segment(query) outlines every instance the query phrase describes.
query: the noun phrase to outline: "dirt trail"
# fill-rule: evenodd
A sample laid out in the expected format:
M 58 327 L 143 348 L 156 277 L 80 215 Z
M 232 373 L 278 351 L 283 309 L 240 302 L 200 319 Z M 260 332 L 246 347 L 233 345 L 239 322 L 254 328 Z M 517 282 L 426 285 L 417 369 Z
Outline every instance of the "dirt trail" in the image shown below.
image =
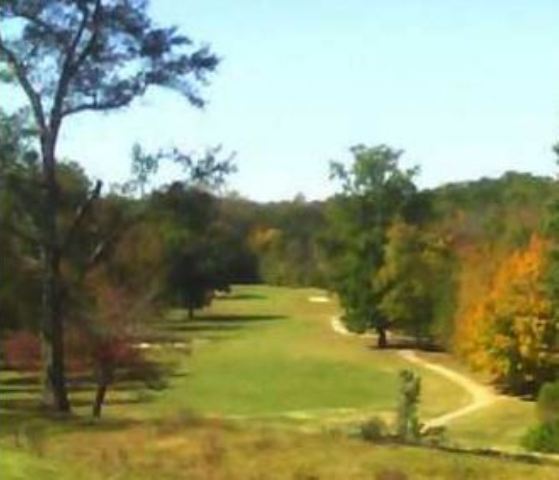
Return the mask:
M 477 382 L 466 376 L 456 371 L 442 365 L 431 362 L 418 356 L 414 350 L 401 350 L 397 353 L 409 362 L 420 366 L 425 369 L 430 370 L 440 375 L 445 377 L 458 385 L 468 392 L 472 398 L 469 404 L 456 410 L 449 412 L 445 414 L 431 419 L 425 422 L 426 427 L 443 426 L 456 419 L 487 407 L 498 401 L 501 397 L 490 388 Z
M 431 362 L 418 356 L 414 350 L 399 350 L 398 354 L 407 361 L 445 377 L 461 387 L 469 393 L 471 397 L 470 403 L 465 406 L 429 420 L 425 422 L 425 427 L 443 426 L 456 419 L 492 405 L 502 397 L 494 392 L 491 388 L 487 387 L 456 371 L 442 365 Z M 337 316 L 331 319 L 331 327 L 338 334 L 346 336 L 354 336 L 368 338 L 372 338 L 376 335 L 370 334 L 357 334 L 349 331 Z

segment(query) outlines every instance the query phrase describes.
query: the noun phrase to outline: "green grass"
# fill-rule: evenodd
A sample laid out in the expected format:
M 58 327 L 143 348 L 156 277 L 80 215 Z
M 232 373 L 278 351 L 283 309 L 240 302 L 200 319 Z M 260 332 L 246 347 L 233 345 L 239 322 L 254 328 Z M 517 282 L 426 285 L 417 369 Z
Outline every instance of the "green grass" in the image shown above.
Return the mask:
M 236 287 L 234 296 L 217 301 L 211 309 L 192 322 L 177 312 L 161 327 L 178 335 L 194 336 L 194 355 L 181 357 L 178 371 L 182 372 L 149 408 L 167 414 L 187 408 L 210 416 L 275 417 L 326 420 L 347 417 L 390 413 L 396 407 L 399 369 L 411 367 L 394 352 L 379 352 L 371 349 L 371 340 L 342 337 L 331 330 L 330 319 L 338 313 L 336 302 L 320 304 L 309 302 L 309 297 L 318 293 L 307 288 L 298 290 L 262 286 Z M 440 414 L 467 403 L 468 397 L 463 390 L 432 372 L 422 371 L 424 397 L 430 399 L 422 405 L 422 414 L 427 417 Z
M 507 449 L 516 448 L 520 449 L 520 441 L 522 437 L 531 426 L 536 423 L 534 403 L 514 398 L 504 398 L 497 401 L 494 405 L 457 420 L 450 425 L 448 430 L 451 437 L 464 444 L 480 447 L 506 448 Z
M 69 465 L 60 459 L 53 460 L 49 459 L 48 461 L 39 453 L 22 449 L 9 448 L 3 445 L 0 455 L 0 477 L 6 480 L 27 480 L 31 479 L 46 480 L 72 480 L 76 478 L 81 478 L 85 480 L 91 478 L 86 471 L 77 467 L 76 464 Z
M 56 478 L 55 465 L 46 465 L 45 462 L 41 462 L 39 458 L 29 453 L 3 447 L 0 457 L 0 470 L 4 478 L 16 480 L 25 480 L 31 478 L 52 479 Z
M 152 479 L 227 480 L 275 479 L 295 480 L 299 479 L 340 480 L 390 479 L 423 480 L 433 479 L 470 480 L 482 478 L 501 480 L 531 479 L 552 480 L 557 478 L 557 467 L 532 465 L 465 454 L 453 454 L 429 449 L 386 445 L 374 445 L 342 436 L 329 434 L 299 434 L 295 432 L 232 426 L 221 423 L 212 423 L 176 418 L 157 424 L 147 423 L 117 431 L 103 431 L 94 426 L 57 438 L 43 453 L 41 457 L 26 451 L 3 450 L 0 465 L 3 480 L 69 478 L 82 478 L 86 480 L 117 479 L 144 480 Z M 53 477 L 54 472 L 61 472 L 60 476 Z
M 336 303 L 310 303 L 308 298 L 320 292 L 308 289 L 299 290 L 260 286 L 237 287 L 229 298 L 220 299 L 195 320 L 188 320 L 183 312 L 177 310 L 155 327 L 158 335 L 171 336 L 175 342 L 193 344 L 191 355 L 178 347 L 153 351 L 156 358 L 172 366 L 164 390 L 148 390 L 137 384 L 120 384 L 111 390 L 102 423 L 91 423 L 87 417 L 93 392 L 87 388 L 73 393 L 76 416 L 64 421 L 48 418 L 35 407 L 39 393 L 36 378 L 0 371 L 0 470 L 2 479 L 140 479 L 162 478 L 217 479 L 372 479 L 399 472 L 411 479 L 445 478 L 454 479 L 501 478 L 558 478 L 556 467 L 538 467 L 512 462 L 422 449 L 365 444 L 340 433 L 349 424 L 355 424 L 374 414 L 389 418 L 397 403 L 398 371 L 411 366 L 394 352 L 371 349 L 371 340 L 341 336 L 330 329 L 330 318 L 338 313 Z M 531 405 L 512 399 L 457 421 L 450 429 L 451 441 L 473 445 L 513 446 L 532 420 Z M 423 381 L 421 417 L 437 416 L 466 404 L 469 398 L 462 389 L 437 374 L 419 369 Z

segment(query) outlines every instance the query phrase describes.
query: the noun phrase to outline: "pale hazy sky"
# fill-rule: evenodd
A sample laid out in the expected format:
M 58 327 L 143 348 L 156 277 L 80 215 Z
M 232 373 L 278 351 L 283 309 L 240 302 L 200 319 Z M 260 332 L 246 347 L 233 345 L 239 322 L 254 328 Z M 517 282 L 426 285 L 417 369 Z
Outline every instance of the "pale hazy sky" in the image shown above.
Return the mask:
M 302 191 L 308 198 L 322 198 L 334 190 L 328 179 L 328 160 L 347 159 L 347 148 L 356 143 L 386 143 L 405 150 L 404 165 L 420 164 L 422 186 L 495 175 L 512 169 L 542 174 L 554 174 L 555 166 L 550 147 L 559 137 L 559 1 L 551 0 L 152 0 L 153 14 L 163 22 L 177 24 L 194 39 L 209 43 L 223 60 L 204 95 L 210 101 L 205 111 L 196 111 L 174 94 L 155 92 L 124 112 L 110 115 L 88 115 L 75 119 L 63 132 L 60 153 L 80 161 L 91 175 L 110 181 L 122 180 L 128 173 L 130 148 L 136 140 L 152 148 L 177 144 L 188 149 L 222 143 L 226 150 L 238 152 L 239 173 L 231 179 L 231 188 L 258 200 L 289 198 Z

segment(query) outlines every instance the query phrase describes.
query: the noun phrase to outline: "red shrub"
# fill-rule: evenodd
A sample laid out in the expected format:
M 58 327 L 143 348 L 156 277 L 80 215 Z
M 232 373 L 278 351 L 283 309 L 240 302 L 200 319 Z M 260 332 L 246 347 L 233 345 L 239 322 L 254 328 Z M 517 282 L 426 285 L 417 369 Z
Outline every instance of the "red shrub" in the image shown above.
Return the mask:
M 39 337 L 34 333 L 26 331 L 19 331 L 10 335 L 3 343 L 4 356 L 8 367 L 22 371 L 38 371 L 41 366 L 41 342 Z
M 124 367 L 132 368 L 141 365 L 144 361 L 139 350 L 135 348 L 132 339 L 122 336 L 115 335 L 94 341 L 94 347 L 92 353 L 93 359 L 97 364 L 104 365 L 109 365 L 115 368 Z

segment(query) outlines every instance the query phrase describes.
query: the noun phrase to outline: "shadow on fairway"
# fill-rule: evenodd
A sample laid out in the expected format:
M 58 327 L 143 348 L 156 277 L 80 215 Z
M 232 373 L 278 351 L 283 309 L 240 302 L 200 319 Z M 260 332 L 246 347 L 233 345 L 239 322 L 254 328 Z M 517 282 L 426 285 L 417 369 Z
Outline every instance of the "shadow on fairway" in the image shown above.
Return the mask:
M 253 293 L 235 293 L 227 295 L 220 297 L 220 300 L 226 300 L 224 301 L 231 300 L 264 300 L 268 298 L 266 295 Z
M 260 324 L 285 320 L 287 316 L 275 315 L 213 315 L 211 316 L 203 316 L 192 319 L 175 319 L 167 321 L 160 327 L 169 332 L 176 332 L 197 334 L 204 333 L 234 332 Z
M 402 338 L 390 339 L 385 347 L 380 347 L 377 345 L 376 340 L 368 348 L 378 351 L 403 350 L 416 350 L 428 352 L 436 352 L 438 353 L 446 351 L 443 347 L 433 342 L 422 342 L 419 345 L 415 339 L 400 337 Z

